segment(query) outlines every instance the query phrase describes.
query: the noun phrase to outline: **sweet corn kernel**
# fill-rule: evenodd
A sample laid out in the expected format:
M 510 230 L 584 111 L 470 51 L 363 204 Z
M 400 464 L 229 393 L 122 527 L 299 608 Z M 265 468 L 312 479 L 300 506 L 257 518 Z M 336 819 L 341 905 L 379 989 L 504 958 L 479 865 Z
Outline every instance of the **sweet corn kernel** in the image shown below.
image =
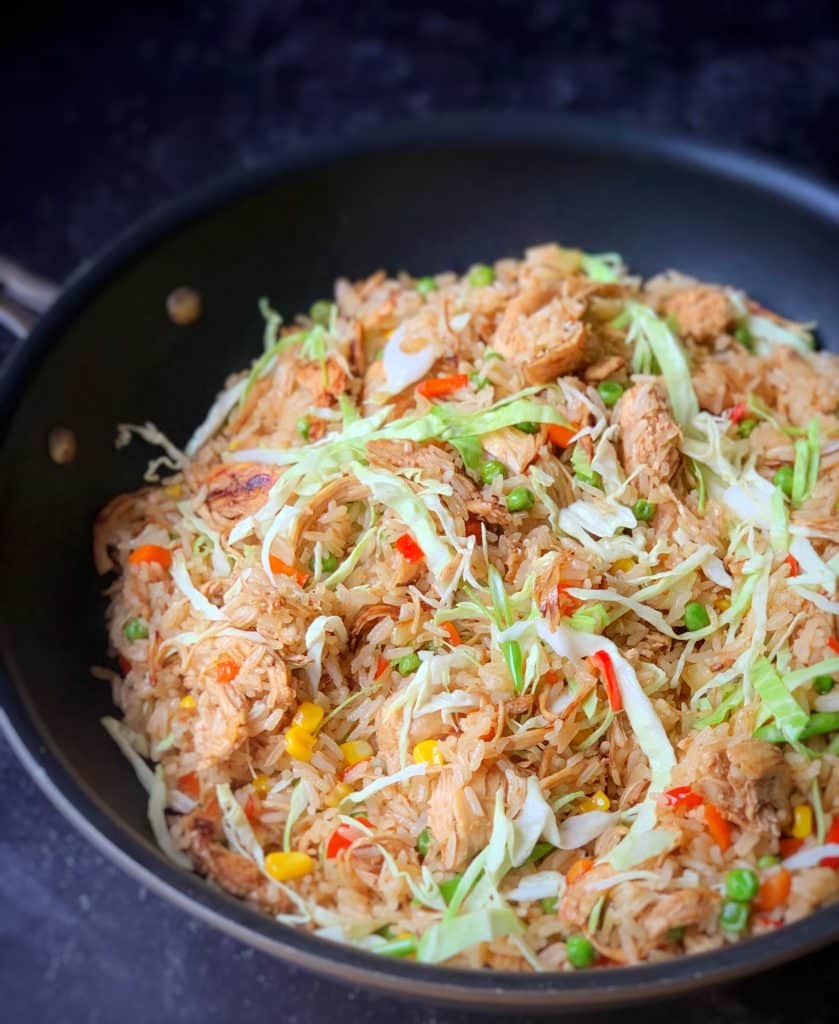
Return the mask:
M 812 832 L 813 818 L 812 808 L 806 804 L 798 805 L 793 808 L 793 818 L 792 835 L 798 839 L 805 839 L 810 836 Z
M 177 483 L 166 485 L 164 489 L 166 494 L 170 497 L 176 500 L 181 498 L 183 490 L 181 485 Z
M 285 733 L 285 743 L 287 752 L 295 759 L 308 762 L 313 754 L 315 739 L 310 733 L 296 725 L 291 725 Z
M 314 867 L 314 860 L 307 854 L 300 852 L 285 852 L 275 851 L 266 855 L 264 861 L 264 869 L 269 876 L 276 881 L 283 882 L 300 878 L 311 872 Z
M 588 813 L 594 811 L 608 811 L 611 806 L 610 798 L 602 791 L 597 791 L 589 798 L 584 799 L 579 806 L 578 813 Z
M 635 560 L 629 557 L 628 557 L 617 560 L 613 564 L 613 569 L 623 572 L 630 572 L 635 566 Z
M 293 718 L 294 724 L 300 727 L 310 734 L 314 734 L 321 722 L 325 713 L 323 707 L 311 702 L 302 702 Z
M 180 699 L 179 705 L 182 709 L 189 710 L 193 710 L 197 707 L 196 702 L 193 696 L 188 694 Z
M 432 739 L 428 739 L 416 744 L 413 750 L 413 760 L 417 763 L 427 763 L 437 765 L 441 765 L 445 763 L 443 756 L 439 749 L 438 741 Z
M 351 766 L 372 756 L 373 752 L 372 746 L 366 741 L 361 740 L 359 741 L 350 741 L 340 744 L 340 749 L 347 764 Z
M 346 796 L 353 792 L 353 788 L 351 784 L 344 782 L 339 782 L 327 796 L 325 802 L 328 807 L 337 807 Z
M 718 612 L 723 612 L 729 609 L 731 605 L 731 602 L 729 598 L 724 596 L 720 596 L 715 599 L 714 603 L 714 607 Z
M 271 787 L 271 781 L 268 775 L 261 773 L 253 777 L 252 784 L 253 788 L 256 793 L 261 799 L 265 799 Z

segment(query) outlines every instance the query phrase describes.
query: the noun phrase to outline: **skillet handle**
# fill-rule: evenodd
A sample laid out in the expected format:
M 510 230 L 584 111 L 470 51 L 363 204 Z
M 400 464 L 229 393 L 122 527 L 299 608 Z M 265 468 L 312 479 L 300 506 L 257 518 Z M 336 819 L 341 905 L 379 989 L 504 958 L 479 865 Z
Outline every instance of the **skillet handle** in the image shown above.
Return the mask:
M 6 257 L 0 254 L 0 326 L 5 328 L 18 339 L 24 338 L 32 329 L 40 317 L 52 303 L 60 290 L 58 286 L 30 272 Z

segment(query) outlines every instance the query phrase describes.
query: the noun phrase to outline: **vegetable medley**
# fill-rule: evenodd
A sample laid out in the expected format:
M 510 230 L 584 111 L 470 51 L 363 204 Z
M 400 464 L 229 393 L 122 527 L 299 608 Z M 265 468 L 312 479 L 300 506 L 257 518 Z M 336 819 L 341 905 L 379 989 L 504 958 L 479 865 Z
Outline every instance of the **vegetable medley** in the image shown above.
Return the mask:
M 96 521 L 96 568 L 108 576 L 110 653 L 119 669 L 98 667 L 124 717 L 103 722 L 147 790 L 150 825 L 164 853 L 286 923 L 379 955 L 506 970 L 574 970 L 647 961 L 713 948 L 793 921 L 839 896 L 839 416 L 839 360 L 815 350 L 812 327 L 773 313 L 732 286 L 702 283 L 672 271 L 643 282 L 615 254 L 595 255 L 551 244 L 458 274 L 338 280 L 334 294 L 289 323 L 263 299 L 264 349 L 247 371 L 233 375 L 182 452 L 152 424 L 120 426 L 118 445 L 135 435 L 161 448 L 140 491 L 115 498 Z

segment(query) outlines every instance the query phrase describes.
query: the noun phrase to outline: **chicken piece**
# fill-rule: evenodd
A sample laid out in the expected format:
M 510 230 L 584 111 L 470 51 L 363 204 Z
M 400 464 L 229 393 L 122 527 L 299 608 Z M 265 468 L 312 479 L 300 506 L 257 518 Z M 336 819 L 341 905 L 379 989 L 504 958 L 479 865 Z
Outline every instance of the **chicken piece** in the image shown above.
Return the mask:
M 694 389 L 701 409 L 718 415 L 735 404 L 738 372 L 742 379 L 742 373 L 729 368 L 726 364 L 714 359 L 706 359 L 699 362 L 692 375 Z
M 641 917 L 640 922 L 646 929 L 651 939 L 656 942 L 662 939 L 670 929 L 686 927 L 703 923 L 715 912 L 718 901 L 716 894 L 706 889 L 686 889 L 673 893 L 660 896 L 649 910 Z
M 402 767 L 400 755 L 401 734 L 404 720 L 402 710 L 398 709 L 388 715 L 389 703 L 384 703 L 376 715 L 376 741 L 379 754 L 383 757 L 389 774 L 396 772 Z M 438 738 L 450 732 L 450 727 L 443 720 L 441 711 L 414 718 L 408 730 L 406 749 L 409 761 L 414 745 L 427 739 Z
M 328 359 L 324 366 L 319 362 L 299 362 L 294 369 L 294 377 L 296 384 L 310 392 L 315 406 L 328 406 L 334 404 L 338 397 L 345 392 L 347 385 L 347 374 L 339 362 L 334 359 Z
M 265 910 L 275 913 L 290 910 L 290 902 L 283 892 L 271 884 L 252 860 L 227 848 L 224 844 L 224 836 L 220 809 L 217 800 L 213 798 L 181 818 L 180 830 L 187 840 L 187 849 L 199 871 L 237 897 L 251 900 Z
M 487 845 L 491 832 L 493 805 L 496 791 L 504 781 L 504 774 L 496 767 L 483 767 L 469 777 L 460 766 L 452 765 L 447 767 L 431 782 L 428 806 L 428 826 L 439 846 L 444 866 L 449 870 L 459 870 Z M 467 785 L 475 797 L 471 798 L 465 792 Z M 473 805 L 473 798 L 477 798 L 481 811 Z
M 586 306 L 583 300 L 560 297 L 554 288 L 543 285 L 533 285 L 509 302 L 493 338 L 493 348 L 507 359 L 521 367 L 527 382 L 531 384 L 548 382 L 559 376 L 574 373 L 594 360 L 597 346 L 588 326 L 582 319 Z
M 592 884 L 608 877 L 613 873 L 610 865 L 603 863 L 595 866 L 572 883 L 567 889 L 561 900 L 559 907 L 559 920 L 568 927 L 577 928 L 584 927 L 595 904 L 601 895 L 600 891 L 592 888 Z
M 768 388 L 761 389 L 769 392 L 766 396 L 779 412 L 782 420 L 787 420 L 796 425 L 805 425 L 813 414 L 814 408 L 825 414 L 831 414 L 839 404 L 839 376 L 835 369 L 835 357 L 827 353 L 816 353 L 808 357 L 786 346 L 778 346 L 765 363 L 765 377 Z
M 665 302 L 665 312 L 674 317 L 678 324 L 681 333 L 690 337 L 699 342 L 712 342 L 732 325 L 734 317 L 731 303 L 724 291 L 714 286 L 701 284 L 676 291 Z
M 306 530 L 319 520 L 331 503 L 339 505 L 362 500 L 369 496 L 368 488 L 352 477 L 343 477 L 329 483 L 310 498 L 292 524 L 288 532 L 289 541 L 293 548 L 297 546 Z
M 786 922 L 790 923 L 804 917 L 823 904 L 839 899 L 839 871 L 828 866 L 818 866 L 812 868 L 793 872 L 792 883 L 792 890 L 786 915 Z
M 248 462 L 228 463 L 219 465 L 205 477 L 204 484 L 207 488 L 206 502 L 212 515 L 223 521 L 236 521 L 256 511 L 266 502 L 270 489 L 279 477 L 280 472 L 274 467 Z
M 737 741 L 727 739 L 705 746 L 699 754 L 694 787 L 709 801 L 716 805 L 727 819 L 743 828 L 756 827 L 775 836 L 791 820 L 790 797 L 792 786 L 791 771 L 781 751 L 771 744 L 760 740 L 744 739 Z
M 426 471 L 431 478 L 446 482 L 451 481 L 457 472 L 454 456 L 436 444 L 383 439 L 369 442 L 366 446 L 370 464 L 391 470 L 398 470 L 408 466 L 415 467 Z
M 613 421 L 619 425 L 619 449 L 622 463 L 628 475 L 640 469 L 634 485 L 643 494 L 671 479 L 679 467 L 681 432 L 671 414 L 664 386 L 656 378 L 643 378 L 623 394 L 613 410 Z
M 565 593 L 566 588 L 583 586 L 584 582 L 591 574 L 590 566 L 566 548 L 558 552 L 547 570 L 537 577 L 534 586 L 534 596 L 542 613 L 552 628 L 556 628 L 559 624 L 561 617 L 571 615 L 579 605 L 578 601 Z
M 504 528 L 509 526 L 512 520 L 512 516 L 505 506 L 495 495 L 488 498 L 478 496 L 470 499 L 466 503 L 466 509 L 470 515 L 491 525 Z
M 513 474 L 522 474 L 535 459 L 546 437 L 546 432 L 543 428 L 533 435 L 513 427 L 509 427 L 493 431 L 483 436 L 481 442 L 486 452 L 493 458 L 499 461 Z

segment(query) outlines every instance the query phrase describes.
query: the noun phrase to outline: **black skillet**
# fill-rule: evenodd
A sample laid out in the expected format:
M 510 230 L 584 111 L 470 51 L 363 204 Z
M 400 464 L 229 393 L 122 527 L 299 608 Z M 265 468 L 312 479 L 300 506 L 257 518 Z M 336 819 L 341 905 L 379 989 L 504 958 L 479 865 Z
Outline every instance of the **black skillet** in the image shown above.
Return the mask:
M 772 934 L 719 951 L 651 966 L 561 974 L 521 975 L 442 969 L 374 957 L 285 928 L 164 860 L 149 834 L 142 788 L 97 721 L 111 709 L 107 685 L 91 680 L 87 668 L 103 659 L 102 584 L 91 569 L 90 532 L 95 513 L 112 495 L 138 485 L 149 452 L 138 445 L 117 453 L 113 445 L 115 423 L 153 421 L 180 444 L 201 419 L 227 373 L 243 366 L 260 350 L 262 328 L 255 301 L 264 294 L 288 314 L 327 294 L 336 275 L 363 276 L 380 267 L 423 274 L 508 254 L 552 238 L 593 251 L 617 250 L 644 275 L 672 265 L 705 279 L 731 281 L 790 317 L 819 320 L 822 344 L 839 350 L 839 195 L 826 186 L 776 165 L 694 143 L 654 137 L 610 124 L 568 122 L 541 116 L 469 114 L 406 127 L 306 159 L 244 173 L 167 208 L 135 228 L 69 281 L 60 298 L 8 362 L 0 387 L 0 411 L 4 434 L 0 465 L 0 612 L 5 670 L 0 677 L 4 731 L 22 761 L 48 796 L 89 839 L 151 888 L 253 946 L 327 975 L 402 995 L 467 1006 L 557 1010 L 629 1003 L 741 976 L 795 957 L 839 937 L 839 904 Z M 191 327 L 175 327 L 164 313 L 165 296 L 181 283 L 193 286 L 204 296 L 204 316 Z M 73 429 L 79 446 L 74 462 L 57 465 L 48 455 L 48 434 L 56 425 Z

